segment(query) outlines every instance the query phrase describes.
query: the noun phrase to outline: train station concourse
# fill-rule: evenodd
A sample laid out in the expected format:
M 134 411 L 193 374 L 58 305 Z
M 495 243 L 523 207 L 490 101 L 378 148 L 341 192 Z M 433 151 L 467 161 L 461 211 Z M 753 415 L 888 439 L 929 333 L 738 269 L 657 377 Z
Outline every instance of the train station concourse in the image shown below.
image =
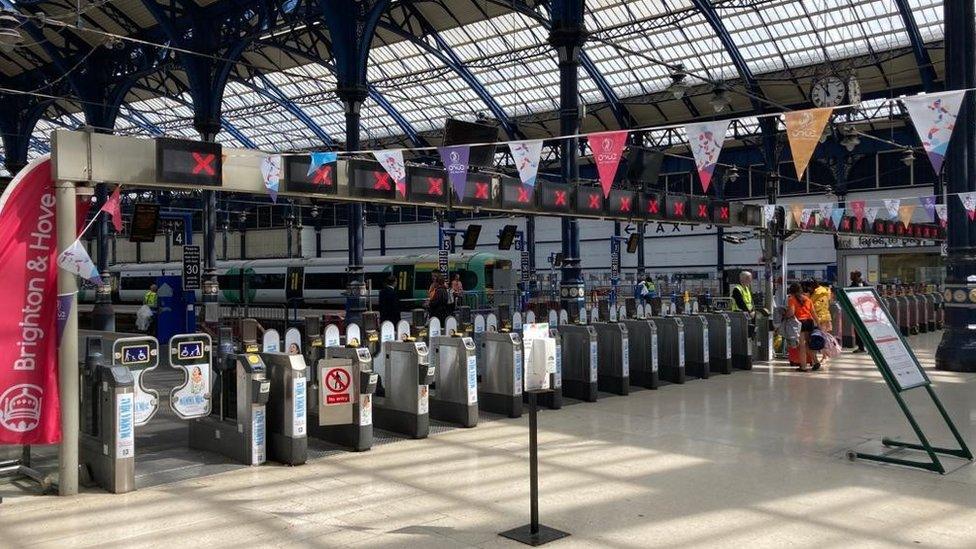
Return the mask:
M 976 157 L 976 0 L 0 0 L 0 548 L 209 547 L 976 547 Z

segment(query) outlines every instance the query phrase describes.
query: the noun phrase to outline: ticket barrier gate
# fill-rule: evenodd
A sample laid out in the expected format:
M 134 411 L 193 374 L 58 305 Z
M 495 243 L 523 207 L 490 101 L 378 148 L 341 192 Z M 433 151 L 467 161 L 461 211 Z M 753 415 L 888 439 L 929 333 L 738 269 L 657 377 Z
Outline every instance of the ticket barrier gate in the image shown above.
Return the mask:
M 685 334 L 683 318 L 674 317 L 652 317 L 651 319 L 656 325 L 658 334 L 659 366 L 659 376 L 661 381 L 680 384 L 685 383 L 686 379 L 685 352 Z
M 560 324 L 558 330 L 561 340 L 562 378 L 562 392 L 564 396 L 590 402 L 596 402 L 598 395 L 598 371 L 599 361 L 598 338 L 596 328 L 588 325 Z
M 372 357 L 367 348 L 328 346 L 324 348 L 324 357 L 317 362 L 313 381 L 308 388 L 308 422 L 307 428 L 309 436 L 348 448 L 353 451 L 365 451 L 371 448 L 373 440 L 373 395 L 376 390 L 378 376 L 372 370 Z
M 630 373 L 629 381 L 631 385 L 652 389 L 659 388 L 659 376 L 658 365 L 659 357 L 657 327 L 654 322 L 644 319 L 626 319 L 619 322 L 626 327 L 629 345 Z
M 629 394 L 630 380 L 630 353 L 627 326 L 618 322 L 597 322 L 592 324 L 597 333 L 598 351 L 598 389 L 615 394 L 624 395 Z
M 324 355 L 324 349 L 323 330 L 320 317 L 316 316 L 310 316 L 304 318 L 304 324 L 302 334 L 303 345 L 301 351 L 304 356 L 306 366 L 315 366 Z M 306 371 L 306 377 L 309 375 Z
M 474 339 L 478 355 L 477 362 L 479 376 L 478 395 L 479 406 L 482 410 L 515 418 L 522 416 L 523 384 L 523 351 L 521 337 L 518 333 L 504 332 L 475 332 Z
M 730 324 L 732 369 L 752 370 L 754 354 L 760 354 L 760 360 L 768 360 L 772 359 L 769 339 L 771 330 L 769 330 L 770 322 L 769 317 L 763 316 L 756 317 L 754 337 L 750 337 L 750 319 L 747 313 L 741 312 L 724 312 Z M 761 343 L 757 344 L 759 353 L 754 353 L 754 340 Z M 760 344 L 766 342 L 765 346 Z
M 413 438 L 426 438 L 429 433 L 429 385 L 434 382 L 434 368 L 430 363 L 427 344 L 421 341 L 383 341 L 382 346 L 384 371 L 380 373 L 381 381 L 381 389 L 377 394 L 374 405 L 374 419 L 377 427 L 409 436 Z
M 928 310 L 926 306 L 925 299 L 921 294 L 911 294 L 909 297 L 914 303 L 916 326 L 917 333 L 928 333 L 928 329 L 927 314 Z
M 906 337 L 912 334 L 912 321 L 908 304 L 907 296 L 896 296 L 888 299 L 889 307 L 889 311 L 896 311 L 895 315 L 902 335 Z
M 86 353 L 82 369 L 81 422 L 79 441 L 79 459 L 94 481 L 102 488 L 113 493 L 125 493 L 135 490 L 134 411 L 134 378 L 131 371 L 125 366 L 113 366 L 112 361 L 105 358 L 100 349 L 89 348 Z
M 430 341 L 430 364 L 434 371 L 434 385 L 431 391 L 429 400 L 430 416 L 437 420 L 458 424 L 464 427 L 473 427 L 477 425 L 479 414 L 478 403 L 477 356 L 476 347 L 472 338 L 463 336 L 431 336 Z
M 307 434 L 307 367 L 303 355 L 269 352 L 260 355 L 267 368 L 267 374 L 271 384 L 270 396 L 267 406 L 267 451 L 269 459 L 287 465 L 298 465 L 306 462 L 308 445 Z
M 709 337 L 708 342 L 709 368 L 711 373 L 732 374 L 732 328 L 730 315 L 719 312 L 717 313 L 707 313 L 700 315 L 706 319 Z
M 685 364 L 686 376 L 707 379 L 710 372 L 709 333 L 707 320 L 699 315 L 681 315 L 685 330 Z
M 932 332 L 936 330 L 936 306 L 935 295 L 930 293 L 926 293 L 921 295 L 925 312 L 926 332 Z

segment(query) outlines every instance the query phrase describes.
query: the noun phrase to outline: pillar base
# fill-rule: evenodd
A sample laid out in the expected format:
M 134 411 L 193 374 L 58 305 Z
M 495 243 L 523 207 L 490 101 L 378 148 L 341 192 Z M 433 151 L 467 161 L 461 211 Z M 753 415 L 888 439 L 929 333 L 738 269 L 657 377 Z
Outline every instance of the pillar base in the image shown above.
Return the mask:
M 976 330 L 960 329 L 951 329 L 947 327 L 937 350 L 935 363 L 938 370 L 957 372 L 976 372 Z

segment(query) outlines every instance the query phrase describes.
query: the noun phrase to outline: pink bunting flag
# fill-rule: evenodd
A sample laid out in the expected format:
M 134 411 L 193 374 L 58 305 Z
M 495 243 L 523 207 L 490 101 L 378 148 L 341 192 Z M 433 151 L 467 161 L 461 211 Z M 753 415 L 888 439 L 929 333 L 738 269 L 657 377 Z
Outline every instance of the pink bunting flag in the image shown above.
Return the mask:
M 608 197 L 613 184 L 628 134 L 626 130 L 590 134 L 588 138 L 590 147 L 594 157 L 600 181 L 605 197 Z
M 971 221 L 976 219 L 976 192 L 968 192 L 959 194 L 958 196 Z
M 934 207 L 936 213 L 938 217 L 939 222 L 942 227 L 946 227 L 948 219 L 947 206 L 946 204 L 936 204 Z
M 123 221 L 121 211 L 121 198 L 120 193 L 121 185 L 117 185 L 113 192 L 100 209 L 100 211 L 105 212 L 111 215 L 113 226 L 116 232 L 121 232 L 123 228 Z
M 686 131 L 689 145 L 694 158 L 704 193 L 707 193 L 714 170 L 724 143 L 725 136 L 730 123 L 730 120 L 720 120 L 686 125 Z
M 861 200 L 851 201 L 850 205 L 853 215 L 856 219 L 860 219 L 864 218 L 865 214 L 865 201 Z

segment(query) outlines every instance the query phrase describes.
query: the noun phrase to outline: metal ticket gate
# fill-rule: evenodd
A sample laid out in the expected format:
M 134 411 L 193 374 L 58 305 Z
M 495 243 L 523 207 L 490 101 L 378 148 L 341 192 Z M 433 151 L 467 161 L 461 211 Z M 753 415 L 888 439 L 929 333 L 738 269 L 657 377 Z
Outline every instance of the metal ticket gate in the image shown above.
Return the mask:
M 681 317 L 651 317 L 657 328 L 659 351 L 659 376 L 661 381 L 681 384 L 686 382 L 685 359 L 685 340 L 684 323 Z
M 337 346 L 340 340 L 338 327 L 329 324 L 324 331 L 324 357 L 318 361 L 308 392 L 308 435 L 318 439 L 349 448 L 354 451 L 364 451 L 371 448 L 373 440 L 373 397 L 377 387 L 378 375 L 372 371 L 373 363 L 372 356 L 367 348 Z
M 938 318 L 939 298 L 939 294 L 935 293 L 929 293 L 925 295 L 928 312 L 927 317 L 928 325 L 928 329 L 930 332 L 939 329 Z
M 421 341 L 385 341 L 382 345 L 384 371 L 381 376 L 381 390 L 377 394 L 374 405 L 374 419 L 377 427 L 409 436 L 413 438 L 426 438 L 429 433 L 429 385 L 434 382 L 434 368 L 430 363 L 427 344 Z
M 684 324 L 685 332 L 685 365 L 686 375 L 704 379 L 708 379 L 710 369 L 709 338 L 708 323 L 704 317 L 697 315 L 682 315 L 681 318 Z
M 476 327 L 475 341 L 478 352 L 477 362 L 479 371 L 478 399 L 480 408 L 489 412 L 506 415 L 510 417 L 520 417 L 522 413 L 523 363 L 522 342 L 519 334 L 504 332 L 478 332 Z
M 479 413 L 478 405 L 477 360 L 476 348 L 473 340 L 469 337 L 432 336 L 430 340 L 430 362 L 434 370 L 434 382 L 429 398 L 430 416 L 437 420 L 458 424 L 464 427 L 473 427 L 477 425 Z
M 919 294 L 922 301 L 922 306 L 924 310 L 925 331 L 930 332 L 935 331 L 936 327 L 935 312 L 935 302 L 934 295 L 930 293 Z
M 900 330 L 903 336 L 909 336 L 912 332 L 912 321 L 908 304 L 907 296 L 897 296 L 889 299 L 897 313 L 896 316 Z
M 135 382 L 131 371 L 126 366 L 113 366 L 111 360 L 105 358 L 100 349 L 86 348 L 82 370 L 79 451 L 80 463 L 99 486 L 112 493 L 123 493 L 135 490 L 134 405 Z
M 851 348 L 856 346 L 856 342 L 854 329 L 854 325 L 850 318 L 845 311 L 840 314 L 841 320 L 841 336 L 839 339 L 842 347 L 847 348 Z
M 316 316 L 309 316 L 304 318 L 304 324 L 302 334 L 302 343 L 301 351 L 304 356 L 306 366 L 314 367 L 324 355 L 324 349 L 323 330 L 320 317 Z
M 700 315 L 706 319 L 708 330 L 709 369 L 711 373 L 732 374 L 732 329 L 730 316 L 725 313 L 707 313 Z
M 748 314 L 743 312 L 725 312 L 724 314 L 728 320 L 730 327 L 732 368 L 746 370 L 752 369 L 754 353 L 754 338 L 750 337 L 750 319 Z M 765 333 L 768 337 L 768 332 L 761 329 L 769 325 L 769 317 L 761 317 L 756 320 L 755 334 Z M 771 360 L 771 355 L 764 360 Z M 768 345 L 765 351 L 769 354 Z
M 268 370 L 268 377 L 271 382 L 271 392 L 267 408 L 267 442 L 269 459 L 287 465 L 298 465 L 306 462 L 308 445 L 307 434 L 307 367 L 303 355 L 268 352 L 260 355 Z
M 598 391 L 598 368 L 599 360 L 597 330 L 592 326 L 584 325 L 560 324 L 558 329 L 562 345 L 561 354 L 563 370 L 563 395 L 585 401 L 592 402 L 597 401 Z
M 629 342 L 630 374 L 629 381 L 631 385 L 652 389 L 658 388 L 659 382 L 658 362 L 659 358 L 657 326 L 652 321 L 644 319 L 632 320 L 628 319 L 620 322 L 626 326 Z
M 925 305 L 925 298 L 920 294 L 914 293 L 909 296 L 914 302 L 916 333 L 928 333 L 927 309 Z
M 629 394 L 630 378 L 630 363 L 628 333 L 626 325 L 617 322 L 598 322 L 591 324 L 597 331 L 598 350 L 598 389 L 616 394 L 625 395 Z
M 945 296 L 941 293 L 934 294 L 935 307 L 936 329 L 940 330 L 944 329 L 945 303 Z

